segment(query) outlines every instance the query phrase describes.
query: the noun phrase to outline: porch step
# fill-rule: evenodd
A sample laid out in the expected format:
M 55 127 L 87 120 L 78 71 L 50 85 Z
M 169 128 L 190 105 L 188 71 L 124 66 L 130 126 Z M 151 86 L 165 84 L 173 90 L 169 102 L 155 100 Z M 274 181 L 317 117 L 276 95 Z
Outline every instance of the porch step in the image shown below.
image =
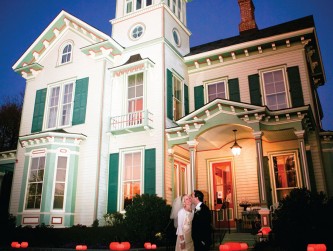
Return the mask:
M 247 243 L 249 247 L 253 247 L 257 239 L 257 236 L 250 233 L 246 233 L 232 232 L 230 233 L 226 232 L 222 242 L 222 244 L 226 242 L 245 242 Z
M 228 242 L 244 242 L 248 244 L 249 248 L 250 251 L 252 247 L 253 247 L 257 239 L 257 236 L 250 233 L 231 232 L 226 231 L 224 234 L 222 241 L 222 242 L 218 239 L 220 238 L 215 238 L 215 242 L 214 245 L 211 250 L 219 250 L 219 245 Z

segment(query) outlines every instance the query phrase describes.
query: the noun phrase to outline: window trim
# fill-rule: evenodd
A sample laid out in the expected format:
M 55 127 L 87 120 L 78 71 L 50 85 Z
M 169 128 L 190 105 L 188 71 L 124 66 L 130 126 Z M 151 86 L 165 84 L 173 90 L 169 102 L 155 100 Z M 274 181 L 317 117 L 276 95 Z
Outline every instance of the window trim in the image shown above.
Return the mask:
M 143 100 L 142 111 L 146 110 L 146 101 L 147 103 L 145 96 L 146 98 L 146 76 L 147 74 L 145 70 L 142 70 L 138 71 L 129 73 L 131 74 L 127 74 L 125 75 L 126 79 L 125 90 L 125 95 L 124 99 L 125 101 L 125 105 L 124 110 L 125 108 L 125 113 L 122 114 L 128 114 L 129 105 L 128 104 L 129 100 L 128 93 L 129 84 L 128 80 L 130 76 L 137 75 L 142 73 L 143 77 L 143 89 L 142 98 Z
M 185 8 L 183 0 L 168 0 L 168 2 L 166 3 L 169 8 L 172 14 L 173 13 L 183 24 L 184 20 L 184 16 Z M 180 6 L 180 11 L 179 9 Z
M 173 116 L 173 120 L 176 121 L 183 117 L 185 114 L 185 104 L 184 89 L 185 81 L 184 83 L 184 78 L 179 75 L 179 74 L 174 71 L 172 71 L 172 100 Z M 174 82 L 175 77 L 178 81 L 179 80 L 181 87 L 181 98 L 183 98 L 179 101 L 181 101 L 181 114 L 179 118 L 177 119 L 176 120 L 175 112 L 176 108 L 174 105 L 175 96 L 174 98 L 175 84 L 175 80 Z
M 132 26 L 129 30 L 129 34 L 128 35 L 131 40 L 136 41 L 143 37 L 145 33 L 146 29 L 146 25 L 145 27 L 144 23 L 140 23 L 142 22 L 138 23 L 137 23 Z M 139 36 L 135 38 L 133 35 L 134 28 L 135 29 L 139 27 L 142 27 L 142 32 L 140 36 L 139 34 Z
M 173 169 L 175 175 L 174 178 L 173 182 L 174 186 L 174 196 L 177 197 L 182 195 L 183 194 L 188 193 L 186 194 L 191 193 L 189 186 L 190 184 L 190 161 L 179 156 L 175 155 L 174 158 L 174 164 L 173 162 L 174 171 Z M 179 177 L 181 170 L 178 168 L 180 167 L 181 168 L 185 167 L 185 182 L 184 186 L 187 191 L 183 191 L 185 192 L 181 194 L 180 184 L 179 180 L 180 181 Z M 177 165 L 177 169 L 176 167 Z
M 139 11 L 145 8 L 154 4 L 154 0 L 151 0 L 151 4 L 149 5 L 147 5 L 147 0 L 141 0 L 142 2 L 141 1 L 141 6 L 138 10 L 137 7 L 137 0 L 126 0 L 125 4 L 124 5 L 124 15 L 128 15 L 137 11 Z M 131 11 L 127 12 L 127 6 L 130 5 L 131 7 Z
M 181 45 L 182 43 L 180 34 L 177 28 L 173 28 L 172 33 L 173 39 L 177 47 L 181 47 Z M 177 42 L 175 38 L 175 34 L 176 34 L 178 42 Z
M 119 152 L 119 172 L 118 193 L 118 211 L 121 213 L 125 213 L 125 211 L 123 207 L 124 203 L 123 198 L 123 176 L 125 157 L 126 154 L 140 152 L 141 156 L 141 160 L 140 181 L 140 192 L 141 194 L 144 190 L 144 167 L 145 155 L 145 151 L 144 147 L 133 147 L 135 148 L 121 149 Z
M 68 40 L 64 42 L 63 42 L 61 46 L 60 45 L 59 50 L 58 55 L 59 53 L 58 60 L 58 66 L 61 66 L 66 65 L 73 62 L 73 60 L 74 42 L 72 40 Z M 62 58 L 64 54 L 63 52 L 65 48 L 67 45 L 71 45 L 70 60 L 63 63 L 62 62 Z
M 291 99 L 289 89 L 289 85 L 287 71 L 287 66 L 285 65 L 278 65 L 280 66 L 269 67 L 271 68 L 260 69 L 259 72 L 260 86 L 262 94 L 263 94 L 262 97 L 263 104 L 269 108 L 270 109 L 267 104 L 267 96 L 265 90 L 264 74 L 267 73 L 281 70 L 282 72 L 284 82 L 284 86 L 286 95 L 286 99 L 287 107 L 285 108 L 277 109 L 275 110 L 287 109 L 292 107 L 291 103 Z
M 270 177 L 270 181 L 272 185 L 272 195 L 273 203 L 277 203 L 278 202 L 278 198 L 277 191 L 280 190 L 280 191 L 285 190 L 291 190 L 296 187 L 301 187 L 302 185 L 302 178 L 300 161 L 298 156 L 299 152 L 298 150 L 294 149 L 295 150 L 278 151 L 272 152 L 268 152 L 269 163 Z M 273 157 L 279 156 L 283 156 L 284 155 L 294 155 L 295 166 L 296 172 L 297 183 L 295 187 L 277 189 L 276 185 L 275 174 L 273 159 Z
M 27 171 L 26 182 L 24 198 L 23 211 L 24 212 L 40 212 L 41 208 L 41 207 L 43 204 L 43 191 L 44 185 L 45 171 L 47 164 L 47 149 L 45 148 L 41 148 L 43 149 L 36 149 L 31 152 L 29 158 L 28 173 Z M 42 187 L 41 200 L 40 207 L 39 209 L 33 208 L 35 209 L 28 209 L 27 206 L 27 201 L 29 182 L 29 177 L 31 169 L 32 161 L 33 158 L 42 158 L 40 157 L 45 157 L 44 175 L 43 178 Z
M 223 82 L 225 83 L 225 99 L 229 99 L 229 93 L 228 82 L 228 78 L 226 77 L 222 77 L 220 78 L 214 79 L 206 81 L 203 83 L 204 87 L 204 94 L 205 104 L 209 103 L 210 102 L 209 99 L 208 86 L 210 85 L 217 84 Z
M 50 130 L 55 129 L 64 128 L 72 126 L 73 112 L 74 107 L 75 89 L 76 83 L 76 79 L 70 79 L 47 85 L 47 92 L 44 111 L 43 128 L 43 130 Z M 69 123 L 66 125 L 59 125 L 59 121 L 61 120 L 61 113 L 63 106 L 63 102 L 62 104 L 63 98 L 63 94 L 64 86 L 68 84 L 72 84 L 72 86 L 71 108 L 69 112 Z M 49 104 L 51 96 L 51 90 L 57 87 L 60 86 L 59 98 L 58 103 L 58 109 L 56 119 L 56 126 L 54 127 L 48 127 L 49 119 Z
M 52 209 L 49 211 L 54 212 L 65 212 L 66 204 L 66 196 L 68 185 L 69 165 L 70 160 L 70 156 L 69 154 L 70 150 L 65 148 L 58 148 L 57 151 L 55 158 L 56 160 L 54 166 L 54 177 L 53 181 L 52 198 L 50 208 Z M 62 182 L 65 184 L 64 195 L 63 208 L 61 209 L 54 209 L 54 204 L 55 190 L 55 186 L 57 182 L 56 179 L 58 163 L 59 157 L 67 157 L 66 172 L 65 182 Z

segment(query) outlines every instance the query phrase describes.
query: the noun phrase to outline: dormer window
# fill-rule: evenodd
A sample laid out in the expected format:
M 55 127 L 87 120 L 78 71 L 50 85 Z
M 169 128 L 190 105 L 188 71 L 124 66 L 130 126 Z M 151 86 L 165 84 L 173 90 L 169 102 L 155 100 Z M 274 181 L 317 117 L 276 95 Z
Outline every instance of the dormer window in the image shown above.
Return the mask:
M 73 43 L 71 42 L 65 42 L 61 47 L 59 51 L 59 59 L 60 65 L 66 64 L 70 62 L 72 62 L 73 50 Z
M 72 45 L 71 44 L 67 44 L 63 50 L 62 57 L 62 59 L 61 63 L 63 64 L 71 61 L 72 47 Z

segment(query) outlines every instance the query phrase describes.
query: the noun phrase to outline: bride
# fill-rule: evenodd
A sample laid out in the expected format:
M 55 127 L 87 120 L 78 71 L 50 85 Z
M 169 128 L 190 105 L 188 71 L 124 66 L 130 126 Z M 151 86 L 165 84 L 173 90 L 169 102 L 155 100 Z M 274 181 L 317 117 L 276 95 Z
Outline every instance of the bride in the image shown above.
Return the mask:
M 176 198 L 174 202 L 172 207 L 171 218 L 174 219 L 174 224 L 177 229 L 176 233 L 177 237 L 176 248 L 175 246 L 175 251 L 194 251 L 193 240 L 192 242 L 191 233 L 193 214 L 191 196 L 189 195 L 184 195 L 181 197 Z

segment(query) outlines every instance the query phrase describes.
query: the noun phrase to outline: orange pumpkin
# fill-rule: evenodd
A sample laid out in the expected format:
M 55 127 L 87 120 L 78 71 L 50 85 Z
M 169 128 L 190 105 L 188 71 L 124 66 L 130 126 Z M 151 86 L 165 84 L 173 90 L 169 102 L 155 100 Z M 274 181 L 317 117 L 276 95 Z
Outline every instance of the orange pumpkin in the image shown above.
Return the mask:
M 111 242 L 109 246 L 110 250 L 129 250 L 130 248 L 130 243 L 128 242 Z
M 307 249 L 307 251 L 326 251 L 326 245 L 324 244 L 308 244 Z
M 151 242 L 145 242 L 144 244 L 144 248 L 147 249 L 151 249 L 151 244 L 152 246 Z
M 220 251 L 235 251 L 248 250 L 248 244 L 244 242 L 227 242 L 225 243 L 220 245 L 219 248 Z
M 267 235 L 271 232 L 271 228 L 269 227 L 264 227 L 260 229 L 259 231 L 260 233 L 260 230 L 263 235 Z
M 17 245 L 21 245 L 17 242 L 13 241 L 11 244 L 11 247 L 14 248 L 18 248 L 21 246 L 17 247 Z
M 21 242 L 21 248 L 27 248 L 28 246 L 28 242 Z

